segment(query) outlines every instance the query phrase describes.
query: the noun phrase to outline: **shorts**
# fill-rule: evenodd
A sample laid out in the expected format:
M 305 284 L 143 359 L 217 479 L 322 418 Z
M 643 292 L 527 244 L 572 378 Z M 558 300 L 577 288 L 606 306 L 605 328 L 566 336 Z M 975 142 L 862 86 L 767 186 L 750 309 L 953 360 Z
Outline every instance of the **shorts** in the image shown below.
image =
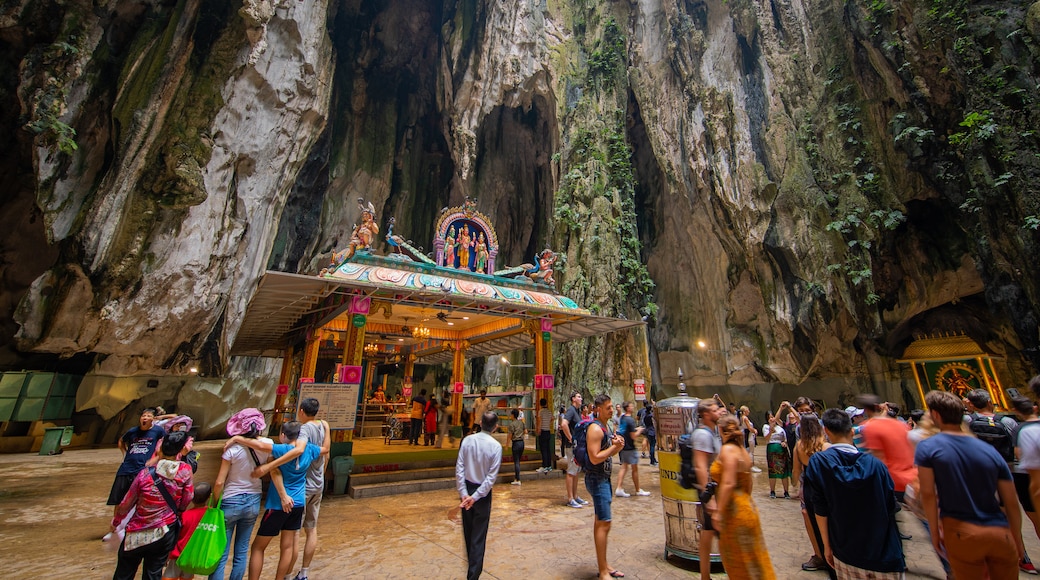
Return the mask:
M 292 511 L 287 513 L 280 509 L 268 509 L 264 512 L 259 529 L 256 534 L 258 536 L 266 536 L 271 537 L 279 535 L 283 531 L 296 531 L 301 528 L 304 510 L 304 507 L 294 507 Z
M 1025 512 L 1035 512 L 1035 507 L 1032 500 L 1030 489 L 1030 477 L 1028 473 L 1013 472 L 1012 474 L 1014 483 L 1018 498 Z
M 581 473 L 582 469 L 573 458 L 573 447 L 569 447 L 565 449 L 565 459 L 567 460 L 568 464 L 566 471 L 567 475 L 575 476 L 580 473 Z
M 309 529 L 314 529 L 316 526 L 321 505 L 323 495 L 321 491 L 311 494 L 307 494 L 304 509 L 302 524 L 302 528 Z
M 109 497 L 107 501 L 107 505 L 115 506 L 119 505 L 129 490 L 137 474 L 131 474 L 129 475 L 116 475 L 111 488 Z
M 619 454 L 621 464 L 630 464 L 628 465 L 638 464 L 639 459 L 638 452 L 634 450 L 622 450 Z
M 698 519 L 701 525 L 701 530 L 707 532 L 714 532 L 715 530 L 710 515 L 702 504 L 698 503 Z
M 609 477 L 604 477 L 596 474 L 586 473 L 585 478 L 585 485 L 592 499 L 596 520 L 608 522 L 611 521 L 611 505 L 613 493 Z

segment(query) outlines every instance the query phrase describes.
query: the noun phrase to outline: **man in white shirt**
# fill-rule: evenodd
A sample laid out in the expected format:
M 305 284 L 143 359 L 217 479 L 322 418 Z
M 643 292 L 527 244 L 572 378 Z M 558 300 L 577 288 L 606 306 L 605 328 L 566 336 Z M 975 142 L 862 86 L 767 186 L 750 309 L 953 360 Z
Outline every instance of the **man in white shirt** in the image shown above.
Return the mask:
M 464 438 L 460 445 L 456 466 L 456 482 L 461 501 L 460 505 L 464 539 L 466 546 L 468 565 L 467 580 L 478 580 L 482 572 L 486 540 L 491 512 L 492 487 L 497 478 L 502 458 L 502 445 L 491 435 L 498 426 L 498 417 L 496 413 L 489 411 L 480 416 L 481 431 Z

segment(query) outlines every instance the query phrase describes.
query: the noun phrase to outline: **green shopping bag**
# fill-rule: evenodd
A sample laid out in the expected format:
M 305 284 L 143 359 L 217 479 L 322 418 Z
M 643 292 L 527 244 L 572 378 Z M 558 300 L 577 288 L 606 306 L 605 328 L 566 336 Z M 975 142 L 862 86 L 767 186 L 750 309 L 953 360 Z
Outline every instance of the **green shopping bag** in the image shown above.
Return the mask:
M 189 539 L 177 561 L 178 566 L 187 573 L 206 575 L 211 574 L 216 568 L 227 546 L 227 540 L 224 515 L 220 507 L 221 500 L 217 500 L 216 508 L 211 506 L 211 497 L 205 513 Z

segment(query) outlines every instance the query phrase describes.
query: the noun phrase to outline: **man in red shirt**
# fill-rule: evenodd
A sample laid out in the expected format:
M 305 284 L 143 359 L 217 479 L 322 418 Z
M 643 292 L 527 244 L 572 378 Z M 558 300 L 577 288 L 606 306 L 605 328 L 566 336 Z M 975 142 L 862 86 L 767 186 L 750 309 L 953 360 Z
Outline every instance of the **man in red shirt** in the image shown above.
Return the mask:
M 861 405 L 869 419 L 863 424 L 864 443 L 869 452 L 882 461 L 888 469 L 893 480 L 896 499 L 903 502 L 906 485 L 917 477 L 917 471 L 914 465 L 914 453 L 907 436 L 909 429 L 906 423 L 888 416 L 885 404 L 875 395 L 865 395 L 860 398 Z

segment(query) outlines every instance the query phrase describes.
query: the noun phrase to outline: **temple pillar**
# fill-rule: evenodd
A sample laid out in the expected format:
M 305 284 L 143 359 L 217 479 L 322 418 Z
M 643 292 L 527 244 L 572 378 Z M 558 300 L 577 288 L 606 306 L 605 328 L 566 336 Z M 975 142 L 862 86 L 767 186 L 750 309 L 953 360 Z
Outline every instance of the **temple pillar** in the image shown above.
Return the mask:
M 411 390 L 413 386 L 413 379 L 414 367 L 416 356 L 409 352 L 404 359 L 404 367 L 402 383 L 402 387 Z M 412 397 L 416 396 L 414 392 L 412 392 Z
M 344 365 L 357 366 L 361 366 L 363 361 L 363 350 L 365 338 L 365 317 L 361 316 L 361 327 L 356 326 L 356 322 L 347 328 L 344 343 L 344 347 L 340 362 Z
M 536 375 L 553 375 L 551 332 L 551 321 L 547 319 L 535 319 L 528 322 L 526 330 L 531 337 L 535 353 L 534 370 Z M 553 389 L 542 389 L 536 391 L 534 395 L 535 401 L 544 397 L 547 401 L 547 406 L 551 411 L 553 407 Z
M 272 415 L 271 433 L 277 432 L 274 430 L 279 430 L 282 422 L 282 410 L 285 406 L 291 387 L 288 382 L 291 380 L 294 354 L 294 350 L 291 345 L 283 352 L 283 359 L 278 384 L 279 387 L 285 387 L 284 392 L 280 392 L 276 393 L 276 398 Z
M 465 363 L 466 358 L 465 353 L 469 345 L 468 341 L 463 340 L 459 340 L 450 344 L 453 351 L 453 360 L 451 381 L 453 386 L 457 383 L 464 383 Z M 452 425 L 459 425 L 463 406 L 463 393 L 459 392 L 455 392 L 453 387 L 452 401 L 453 409 Z

